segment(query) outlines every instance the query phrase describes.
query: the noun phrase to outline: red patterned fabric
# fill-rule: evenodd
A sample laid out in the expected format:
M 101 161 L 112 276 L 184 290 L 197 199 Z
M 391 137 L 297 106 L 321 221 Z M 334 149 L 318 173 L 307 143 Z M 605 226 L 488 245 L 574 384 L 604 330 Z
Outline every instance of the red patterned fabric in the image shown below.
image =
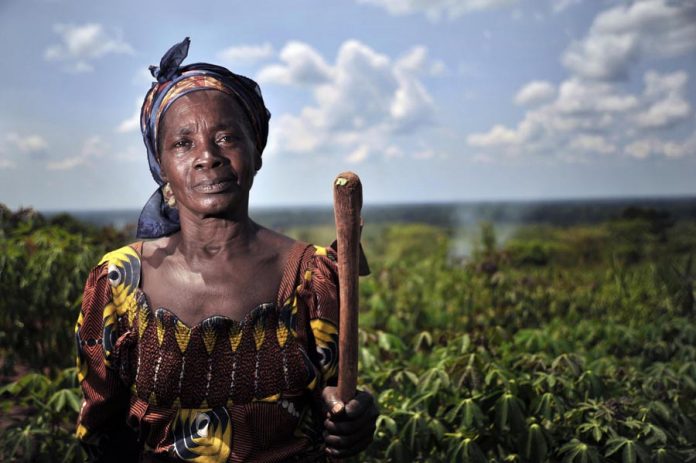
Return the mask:
M 77 324 L 78 366 L 84 400 L 78 420 L 77 434 L 94 461 L 195 461 L 199 462 L 284 461 L 323 461 L 320 393 L 323 386 L 335 382 L 338 351 L 338 297 L 335 255 L 332 249 L 299 244 L 292 251 L 283 275 L 277 301 L 255 307 L 240 322 L 221 316 L 210 317 L 189 328 L 167 309 L 152 310 L 139 286 L 141 242 L 107 254 L 91 272 L 86 284 L 81 314 Z

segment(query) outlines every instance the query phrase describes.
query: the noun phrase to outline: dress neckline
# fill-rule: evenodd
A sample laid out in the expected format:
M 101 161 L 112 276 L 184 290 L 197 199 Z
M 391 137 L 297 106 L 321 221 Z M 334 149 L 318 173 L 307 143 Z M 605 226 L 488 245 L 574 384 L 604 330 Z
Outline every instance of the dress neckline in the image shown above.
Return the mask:
M 281 278 L 275 298 L 277 301 L 260 303 L 245 313 L 243 317 L 238 320 L 223 314 L 216 314 L 210 315 L 202 319 L 191 325 L 185 322 L 173 311 L 169 308 L 163 306 L 153 309 L 147 294 L 142 288 L 142 265 L 140 265 L 140 273 L 137 287 L 135 288 L 138 299 L 141 303 L 144 303 L 154 316 L 157 316 L 157 312 L 162 311 L 172 317 L 180 324 L 190 331 L 196 330 L 204 326 L 209 326 L 221 321 L 226 324 L 243 326 L 263 315 L 270 309 L 275 309 L 282 304 L 281 297 L 285 291 L 285 283 L 290 276 L 292 281 L 294 281 L 294 275 L 299 271 L 298 267 L 301 261 L 300 257 L 304 251 L 309 245 L 300 241 L 296 241 L 291 247 L 286 258 L 281 274 Z M 141 241 L 132 246 L 138 255 L 138 259 L 142 261 L 142 252 L 145 241 Z

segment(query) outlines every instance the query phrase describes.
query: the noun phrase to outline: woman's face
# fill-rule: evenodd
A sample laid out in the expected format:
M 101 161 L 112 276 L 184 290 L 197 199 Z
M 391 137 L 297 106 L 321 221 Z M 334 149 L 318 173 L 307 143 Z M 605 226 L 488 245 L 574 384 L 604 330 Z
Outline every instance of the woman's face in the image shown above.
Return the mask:
M 186 210 L 200 217 L 229 214 L 247 207 L 249 192 L 257 169 L 260 165 L 260 155 L 256 149 L 245 112 L 234 97 L 216 90 L 201 90 L 186 94 L 172 103 L 160 122 L 159 153 L 163 179 L 169 182 L 180 212 Z

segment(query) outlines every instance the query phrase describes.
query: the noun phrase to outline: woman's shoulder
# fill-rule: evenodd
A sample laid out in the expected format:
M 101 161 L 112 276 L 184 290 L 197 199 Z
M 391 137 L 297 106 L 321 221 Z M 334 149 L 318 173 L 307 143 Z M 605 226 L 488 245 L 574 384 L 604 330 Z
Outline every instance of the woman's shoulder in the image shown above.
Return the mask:
M 292 238 L 279 232 L 267 228 L 263 228 L 262 233 L 264 245 L 269 247 L 282 256 L 286 256 L 286 259 L 280 259 L 285 261 L 298 259 L 303 263 L 302 268 L 308 265 L 312 265 L 318 260 L 326 260 L 335 261 L 336 257 L 335 250 L 330 246 L 323 246 Z
M 104 286 L 109 287 L 112 291 L 132 293 L 139 285 L 141 273 L 141 263 L 142 241 L 129 244 L 113 250 L 106 252 L 92 271 L 89 280 L 93 280 L 94 286 Z
M 140 262 L 143 248 L 143 241 L 137 241 L 139 242 L 130 243 L 119 248 L 108 251 L 104 254 L 98 263 L 98 265 L 117 263 L 126 261 L 131 262 Z

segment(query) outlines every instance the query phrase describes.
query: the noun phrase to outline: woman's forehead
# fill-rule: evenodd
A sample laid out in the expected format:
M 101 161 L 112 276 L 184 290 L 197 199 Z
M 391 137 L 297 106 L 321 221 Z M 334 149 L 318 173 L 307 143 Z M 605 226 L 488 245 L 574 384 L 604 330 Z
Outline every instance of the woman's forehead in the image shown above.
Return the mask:
M 216 123 L 227 125 L 243 125 L 246 116 L 240 103 L 232 96 L 225 93 L 213 90 L 200 90 L 185 94 L 172 103 L 162 117 L 163 128 L 165 132 L 167 126 L 173 126 L 189 125 L 197 119 L 214 119 Z

